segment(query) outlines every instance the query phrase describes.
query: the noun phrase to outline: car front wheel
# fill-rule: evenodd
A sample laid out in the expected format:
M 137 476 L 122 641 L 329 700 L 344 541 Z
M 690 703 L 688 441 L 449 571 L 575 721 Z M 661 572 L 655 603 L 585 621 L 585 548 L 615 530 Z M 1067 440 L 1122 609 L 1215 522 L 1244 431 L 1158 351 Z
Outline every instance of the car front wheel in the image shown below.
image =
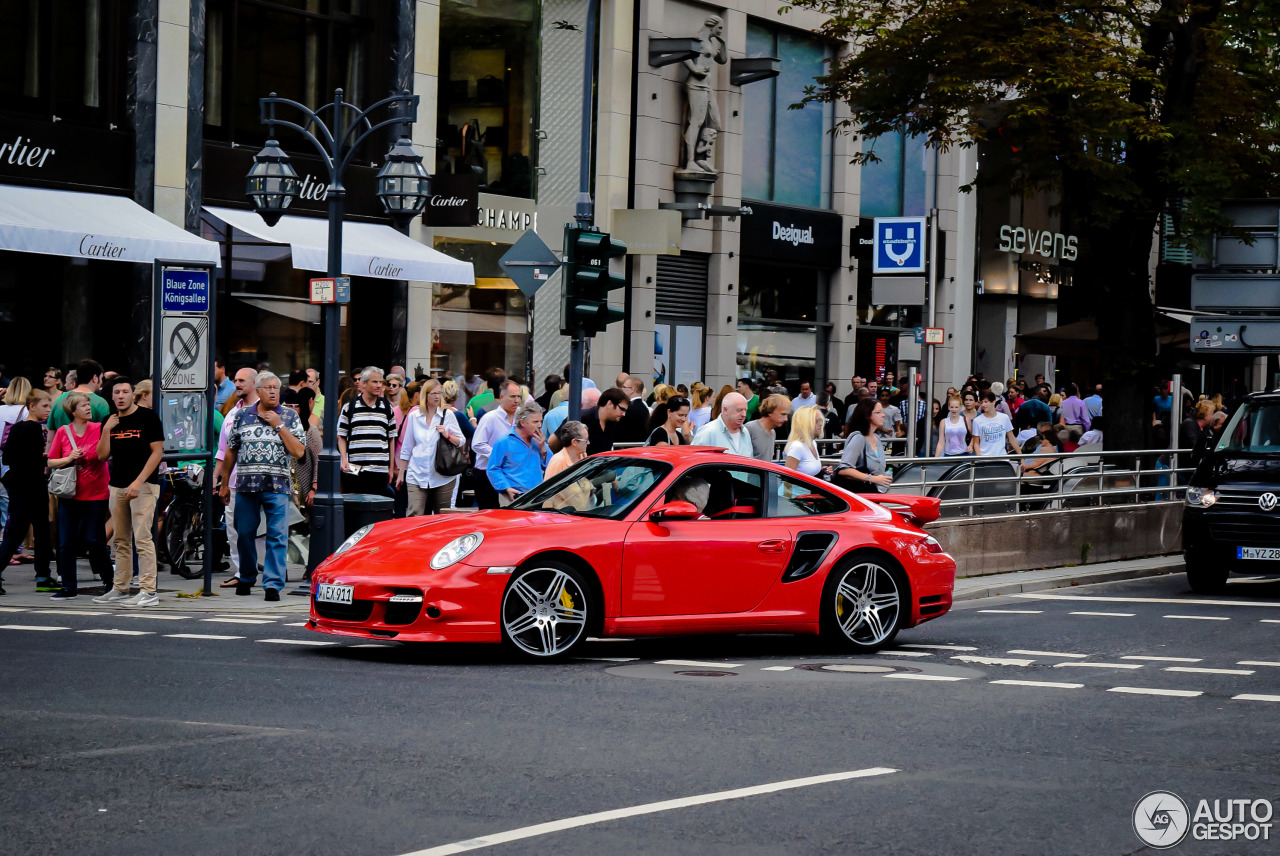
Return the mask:
M 1230 572 L 1228 568 L 1213 564 L 1195 552 L 1188 552 L 1185 557 L 1188 584 L 1192 591 L 1201 594 L 1219 594 L 1225 589 Z
M 865 555 L 852 558 L 838 566 L 828 579 L 823 592 L 822 619 L 825 635 L 830 639 L 860 652 L 874 652 L 892 641 L 903 621 L 903 611 L 907 606 L 908 589 L 900 571 L 883 557 Z
M 594 617 L 591 591 L 581 573 L 571 566 L 552 561 L 534 563 L 513 573 L 503 597 L 501 623 L 503 640 L 523 655 L 538 660 L 547 660 L 565 657 L 585 640 L 590 619 Z

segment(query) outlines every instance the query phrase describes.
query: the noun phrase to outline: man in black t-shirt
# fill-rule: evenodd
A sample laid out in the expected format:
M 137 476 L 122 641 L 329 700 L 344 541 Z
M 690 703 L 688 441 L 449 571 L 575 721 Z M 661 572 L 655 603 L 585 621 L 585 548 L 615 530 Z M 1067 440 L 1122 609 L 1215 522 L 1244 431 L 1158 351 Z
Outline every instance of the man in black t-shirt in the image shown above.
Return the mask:
M 588 455 L 612 450 L 615 439 L 615 431 L 618 424 L 630 406 L 636 406 L 635 402 L 629 400 L 626 392 L 615 387 L 604 391 L 599 397 L 597 406 L 582 411 L 581 420 L 588 428 Z
M 160 601 L 156 592 L 157 563 L 152 534 L 152 524 L 159 492 L 158 467 L 163 454 L 163 426 L 155 412 L 135 404 L 133 384 L 129 378 L 118 376 L 112 380 L 110 392 L 115 411 L 105 423 L 97 451 L 99 461 L 110 459 L 110 508 L 114 530 L 115 571 L 113 589 L 94 599 L 94 603 L 119 603 L 125 606 L 154 606 Z M 132 598 L 129 593 L 132 573 L 132 551 L 136 548 L 138 554 L 140 593 Z

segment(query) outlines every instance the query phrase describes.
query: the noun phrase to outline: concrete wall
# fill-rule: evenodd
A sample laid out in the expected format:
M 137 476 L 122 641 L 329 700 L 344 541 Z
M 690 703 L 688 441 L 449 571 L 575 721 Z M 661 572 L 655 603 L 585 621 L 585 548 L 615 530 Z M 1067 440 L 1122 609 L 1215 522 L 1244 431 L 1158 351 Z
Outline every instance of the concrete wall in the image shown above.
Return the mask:
M 1181 523 L 1183 502 L 1160 502 L 1138 505 L 986 517 L 940 520 L 925 527 L 958 562 L 957 576 L 971 576 L 1155 556 L 1178 552 L 1181 548 Z

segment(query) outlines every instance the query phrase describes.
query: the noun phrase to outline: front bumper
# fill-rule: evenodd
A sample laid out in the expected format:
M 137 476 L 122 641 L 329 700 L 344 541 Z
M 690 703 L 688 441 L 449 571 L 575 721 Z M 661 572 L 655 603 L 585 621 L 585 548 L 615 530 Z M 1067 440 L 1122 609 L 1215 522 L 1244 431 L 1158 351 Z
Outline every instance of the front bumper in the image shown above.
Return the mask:
M 1261 547 L 1280 548 L 1280 515 L 1261 511 L 1239 510 L 1215 506 L 1205 509 L 1189 506 L 1184 509 L 1182 531 L 1183 552 L 1189 559 L 1194 557 L 1197 561 L 1231 565 L 1233 570 L 1244 570 L 1244 565 L 1255 571 L 1265 568 L 1280 566 L 1280 562 L 1252 561 L 1242 562 L 1237 559 L 1237 547 Z

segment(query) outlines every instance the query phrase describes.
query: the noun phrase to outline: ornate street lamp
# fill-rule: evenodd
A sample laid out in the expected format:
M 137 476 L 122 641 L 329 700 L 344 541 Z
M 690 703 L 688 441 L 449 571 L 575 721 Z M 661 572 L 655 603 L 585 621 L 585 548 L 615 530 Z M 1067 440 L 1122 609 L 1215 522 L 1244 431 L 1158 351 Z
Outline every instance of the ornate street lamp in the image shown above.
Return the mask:
M 377 177 L 378 189 L 377 194 L 387 212 L 398 226 L 404 227 L 423 211 L 430 195 L 430 178 L 423 165 L 423 158 L 413 149 L 410 139 L 402 136 L 386 155 L 384 164 Z
M 254 204 L 255 210 L 269 226 L 275 226 L 299 192 L 300 181 L 286 154 L 275 139 L 270 139 L 254 158 L 254 163 L 246 177 L 246 193 Z

